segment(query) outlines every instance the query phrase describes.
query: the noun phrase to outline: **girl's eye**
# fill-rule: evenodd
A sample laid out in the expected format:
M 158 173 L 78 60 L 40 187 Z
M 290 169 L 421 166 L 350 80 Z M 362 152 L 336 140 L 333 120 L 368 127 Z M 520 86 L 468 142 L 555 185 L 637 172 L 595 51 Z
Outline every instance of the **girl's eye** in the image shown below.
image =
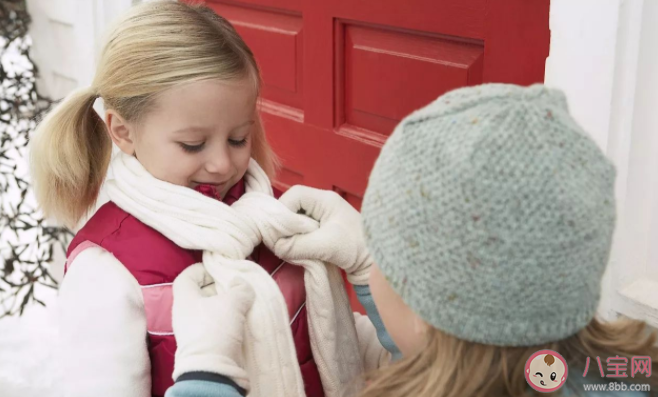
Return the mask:
M 199 152 L 204 148 L 205 144 L 205 142 L 202 143 L 198 145 L 190 145 L 183 143 L 179 143 L 183 150 L 189 153 L 195 153 Z
M 557 377 L 555 372 L 552 372 L 550 376 L 551 380 L 554 381 L 556 380 L 556 376 Z
M 535 376 L 538 376 L 543 377 L 543 374 L 540 372 L 536 372 Z
M 237 147 L 241 147 L 246 145 L 247 143 L 247 138 L 245 138 L 241 140 L 235 140 L 229 139 L 229 144 L 232 146 Z

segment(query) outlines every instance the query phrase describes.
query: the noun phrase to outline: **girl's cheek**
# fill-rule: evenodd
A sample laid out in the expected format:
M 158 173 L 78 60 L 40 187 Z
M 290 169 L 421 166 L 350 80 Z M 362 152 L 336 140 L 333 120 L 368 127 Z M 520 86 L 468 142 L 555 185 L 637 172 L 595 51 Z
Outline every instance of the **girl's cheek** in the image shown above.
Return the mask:
M 415 354 L 418 350 L 422 349 L 425 343 L 425 336 L 427 329 L 427 325 L 407 306 L 399 295 L 395 292 L 377 266 L 373 265 L 371 272 L 369 283 L 374 301 L 388 334 L 403 355 L 407 356 Z

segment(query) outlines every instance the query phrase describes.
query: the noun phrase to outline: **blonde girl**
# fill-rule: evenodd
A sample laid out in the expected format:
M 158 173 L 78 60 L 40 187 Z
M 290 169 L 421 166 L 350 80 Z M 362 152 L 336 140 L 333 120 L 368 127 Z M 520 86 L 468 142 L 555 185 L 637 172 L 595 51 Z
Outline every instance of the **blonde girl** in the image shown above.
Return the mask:
M 319 231 L 279 241 L 275 250 L 282 257 L 310 256 L 313 247 L 347 233 L 364 249 L 366 245 L 375 264 L 370 267 L 370 283 L 359 292 L 385 346 L 390 336 L 404 357 L 366 375 L 367 384 L 360 397 L 453 397 L 542 395 L 537 384 L 558 395 L 623 396 L 649 395 L 658 385 L 655 375 L 649 377 L 646 368 L 658 363 L 657 336 L 644 322 L 625 320 L 606 323 L 595 318 L 603 273 L 607 263 L 615 221 L 614 167 L 570 115 L 563 93 L 538 85 L 527 87 L 493 84 L 460 89 L 449 93 L 403 119 L 385 145 L 372 171 L 363 204 L 363 236 L 359 231 L 360 216 L 344 202 L 338 211 L 340 198 L 332 193 L 296 186 L 279 199 L 295 212 L 301 210 L 321 223 Z M 213 381 L 177 382 L 168 396 L 225 397 L 235 396 L 233 389 L 219 383 L 222 373 Z M 526 366 L 535 353 L 547 349 L 555 352 L 539 356 L 547 368 L 558 368 L 556 357 L 562 356 L 569 369 L 564 378 Z M 198 296 L 199 273 L 192 268 L 180 276 L 175 285 L 181 295 Z M 249 309 L 249 296 L 244 294 L 240 311 L 225 310 L 215 321 L 229 321 L 232 334 L 239 334 L 242 317 Z M 174 303 L 175 312 L 201 307 L 224 307 L 219 298 L 207 297 L 193 301 L 181 299 Z M 349 271 L 353 264 L 345 251 L 327 259 Z M 625 378 L 614 378 L 613 362 L 624 363 Z M 645 359 L 645 371 L 632 373 L 631 362 Z M 216 359 L 228 357 L 228 350 L 216 349 Z M 605 392 L 592 391 L 591 385 L 612 387 Z
M 62 366 L 66 375 L 63 384 L 67 396 L 162 396 L 172 383 L 176 345 L 171 324 L 172 281 L 187 267 L 202 260 L 204 246 L 198 241 L 182 243 L 176 227 L 164 225 L 167 214 L 185 208 L 185 217 L 198 222 L 217 214 L 204 212 L 203 208 L 218 208 L 202 195 L 231 206 L 248 190 L 245 179 L 257 171 L 271 191 L 267 177 L 274 178 L 277 161 L 266 139 L 257 110 L 260 76 L 254 55 L 230 23 L 207 8 L 166 1 L 138 5 L 117 22 L 106 40 L 92 85 L 69 95 L 42 121 L 31 144 L 31 170 L 37 196 L 44 213 L 71 227 L 81 226 L 67 252 L 67 271 L 60 290 Z M 272 275 L 282 290 L 288 309 L 307 396 L 323 396 L 323 388 L 311 351 L 306 317 L 303 271 L 284 263 L 262 245 L 244 254 Z M 111 162 L 115 173 L 109 202 L 96 211 L 84 225 L 78 225 L 93 209 Z M 105 106 L 104 121 L 91 107 L 99 97 Z M 111 161 L 113 142 L 121 152 Z

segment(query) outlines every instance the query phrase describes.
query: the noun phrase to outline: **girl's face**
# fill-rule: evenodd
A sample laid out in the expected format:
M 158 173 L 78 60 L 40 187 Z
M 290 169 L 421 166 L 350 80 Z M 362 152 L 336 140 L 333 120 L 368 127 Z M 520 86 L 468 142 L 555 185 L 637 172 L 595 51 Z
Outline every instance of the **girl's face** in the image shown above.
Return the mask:
M 428 326 L 424 321 L 405 304 L 399 295 L 395 292 L 377 266 L 373 265 L 371 269 L 369 284 L 374 301 L 386 329 L 398 348 L 404 356 L 410 356 L 419 352 L 425 346 L 425 336 Z
M 114 110 L 108 110 L 107 123 L 114 142 L 127 154 L 134 155 L 151 175 L 158 179 L 178 185 L 193 188 L 201 184 L 214 185 L 221 197 L 245 175 L 250 159 L 252 134 L 256 124 L 256 91 L 252 79 L 247 77 L 239 80 L 229 81 L 210 80 L 184 84 L 165 91 L 156 98 L 153 108 L 136 123 L 126 123 Z

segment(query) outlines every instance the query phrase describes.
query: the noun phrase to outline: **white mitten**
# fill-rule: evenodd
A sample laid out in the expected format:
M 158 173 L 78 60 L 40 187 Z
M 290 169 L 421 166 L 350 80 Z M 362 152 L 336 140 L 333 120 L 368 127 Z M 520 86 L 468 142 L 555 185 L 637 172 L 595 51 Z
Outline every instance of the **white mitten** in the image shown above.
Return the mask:
M 345 270 L 349 281 L 356 285 L 364 285 L 368 283 L 369 273 L 372 261 L 365 244 L 360 213 L 335 192 L 316 189 L 304 186 L 294 186 L 281 196 L 279 200 L 293 212 L 303 214 L 319 222 L 320 228 L 307 234 L 301 234 L 280 239 L 275 243 L 274 252 L 279 258 L 286 260 L 312 259 L 331 263 Z
M 201 264 L 194 264 L 184 271 L 175 279 L 173 287 L 174 299 L 172 321 L 177 344 L 175 359 L 174 380 L 183 374 L 196 371 L 216 373 L 230 378 L 247 391 L 249 384 L 247 374 L 243 367 L 242 347 L 246 318 L 255 298 L 254 290 L 245 280 L 238 278 L 231 280 L 225 289 L 217 285 L 216 294 L 212 294 L 212 289 L 201 289 L 205 285 L 211 283 L 212 279 Z

